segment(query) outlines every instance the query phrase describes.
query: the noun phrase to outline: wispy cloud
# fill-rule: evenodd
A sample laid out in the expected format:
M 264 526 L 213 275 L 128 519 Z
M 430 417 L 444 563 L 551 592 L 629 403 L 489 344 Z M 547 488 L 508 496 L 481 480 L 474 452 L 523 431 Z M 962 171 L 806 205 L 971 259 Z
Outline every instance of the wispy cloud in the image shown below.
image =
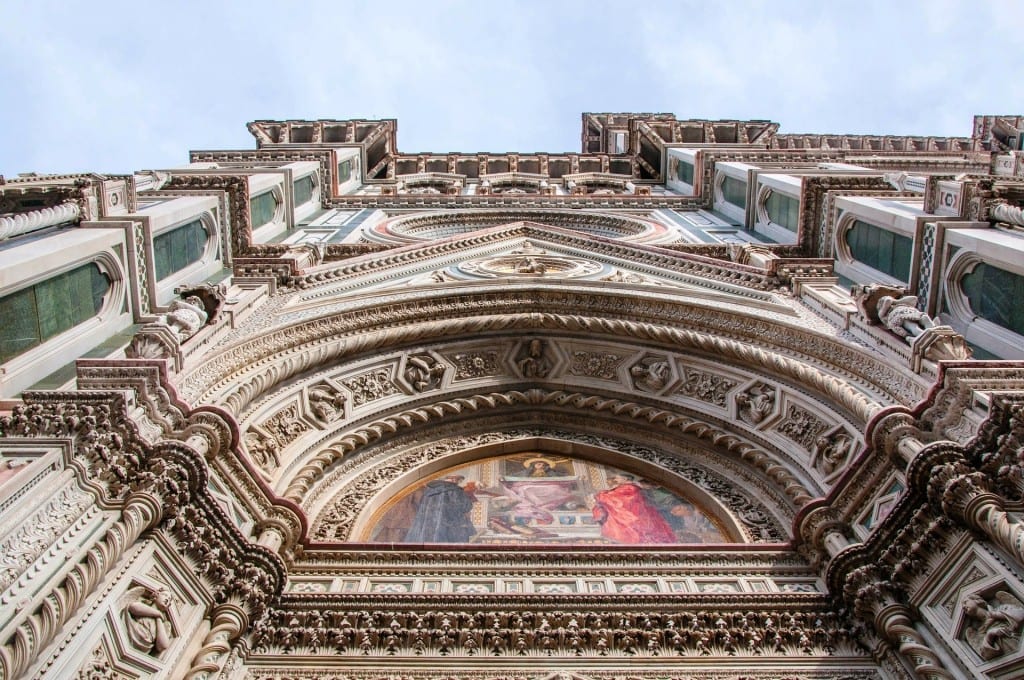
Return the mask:
M 252 148 L 244 123 L 255 118 L 399 117 L 399 145 L 405 151 L 570 150 L 578 148 L 580 111 L 669 111 L 683 117 L 773 118 L 787 131 L 967 134 L 974 113 L 1024 112 L 1024 90 L 1016 85 L 1024 60 L 1017 48 L 1024 7 L 1018 0 L 812 3 L 795 0 L 709 3 L 656 0 L 633 6 L 606 0 L 486 3 L 461 1 L 365 3 L 316 0 L 297 4 L 263 0 L 242 3 L 178 2 L 159 5 L 10 0 L 0 7 L 0 72 L 5 104 L 0 110 L 0 173 L 94 170 L 118 172 L 183 163 L 190 148 Z

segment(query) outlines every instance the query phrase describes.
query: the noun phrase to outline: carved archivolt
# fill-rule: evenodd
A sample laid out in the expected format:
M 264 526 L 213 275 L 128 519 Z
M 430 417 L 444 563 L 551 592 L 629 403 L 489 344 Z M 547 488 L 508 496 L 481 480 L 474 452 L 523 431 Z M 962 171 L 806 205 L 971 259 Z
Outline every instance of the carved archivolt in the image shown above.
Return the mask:
M 906 382 L 887 368 L 871 375 L 872 390 L 857 389 L 849 375 L 873 371 L 877 365 L 868 356 L 824 338 L 775 326 L 770 330 L 748 319 L 730 324 L 737 331 L 761 330 L 768 334 L 795 333 L 788 341 L 801 345 L 801 353 L 816 350 L 825 351 L 831 360 L 820 365 L 764 347 L 762 340 L 751 337 L 748 342 L 690 329 L 686 325 L 668 326 L 613 319 L 542 313 L 525 313 L 509 310 L 505 314 L 438 320 L 430 315 L 409 317 L 406 324 L 381 329 L 382 319 L 378 319 L 373 329 L 360 332 L 353 328 L 355 313 L 283 329 L 214 357 L 183 379 L 182 391 L 204 402 L 221 403 L 235 413 L 240 413 L 255 399 L 273 389 L 282 382 L 310 370 L 366 351 L 461 336 L 478 336 L 485 333 L 545 330 L 559 332 L 586 333 L 592 337 L 629 337 L 637 341 L 699 351 L 756 371 L 768 371 L 804 385 L 863 424 L 881 407 L 873 390 L 893 390 Z M 883 387 L 874 382 L 885 374 L 894 382 Z M 457 307 L 452 303 L 436 313 L 444 315 Z M 730 321 L 723 313 L 718 321 Z M 698 315 L 705 322 L 709 317 L 702 313 Z M 577 301 L 585 306 L 586 298 Z M 266 353 L 277 348 L 277 354 Z
M 632 401 L 585 393 L 556 390 L 533 389 L 525 391 L 498 392 L 449 399 L 398 412 L 350 431 L 292 468 L 296 471 L 288 476 L 288 485 L 284 492 L 285 498 L 302 503 L 310 489 L 319 483 L 324 472 L 339 460 L 351 457 L 363 448 L 401 432 L 428 424 L 482 412 L 526 406 L 548 410 L 586 411 L 603 418 L 622 419 L 642 422 L 646 428 L 655 426 L 662 430 L 704 441 L 722 451 L 730 454 L 759 471 L 774 483 L 788 496 L 795 507 L 805 504 L 816 495 L 777 456 L 714 424 L 682 413 Z

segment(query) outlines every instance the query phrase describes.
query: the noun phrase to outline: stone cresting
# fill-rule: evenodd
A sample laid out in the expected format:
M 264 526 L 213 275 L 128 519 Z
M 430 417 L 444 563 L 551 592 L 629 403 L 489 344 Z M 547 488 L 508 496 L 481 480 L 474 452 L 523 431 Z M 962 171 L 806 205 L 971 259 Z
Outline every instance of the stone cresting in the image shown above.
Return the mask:
M 26 393 L 25 403 L 15 407 L 10 415 L 0 416 L 0 436 L 8 438 L 57 438 L 71 440 L 73 448 L 72 466 L 81 477 L 80 483 L 102 497 L 104 503 L 121 507 L 120 518 L 88 550 L 57 587 L 33 610 L 14 615 L 20 621 L 9 638 L 0 641 L 0 678 L 13 680 L 21 675 L 56 636 L 128 549 L 147 531 L 159 529 L 166 533 L 203 579 L 216 602 L 239 602 L 253 621 L 259 619 L 284 585 L 284 566 L 276 554 L 248 542 L 232 524 L 206 489 L 206 464 L 194 450 L 178 442 L 147 443 L 139 437 L 123 393 L 75 392 Z

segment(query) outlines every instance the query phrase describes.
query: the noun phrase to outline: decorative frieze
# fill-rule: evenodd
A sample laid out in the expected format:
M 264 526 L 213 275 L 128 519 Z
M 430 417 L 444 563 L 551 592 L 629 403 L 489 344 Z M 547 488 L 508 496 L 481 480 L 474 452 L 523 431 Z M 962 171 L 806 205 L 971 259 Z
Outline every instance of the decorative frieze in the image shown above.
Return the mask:
M 857 626 L 828 611 L 703 611 L 688 613 L 670 613 L 658 611 L 537 611 L 515 607 L 514 611 L 477 611 L 469 610 L 425 611 L 308 609 L 298 601 L 257 624 L 252 641 L 256 655 L 322 655 L 364 657 L 435 658 L 508 657 L 526 659 L 547 657 L 609 659 L 696 657 L 840 657 L 865 658 L 868 652 L 856 642 Z

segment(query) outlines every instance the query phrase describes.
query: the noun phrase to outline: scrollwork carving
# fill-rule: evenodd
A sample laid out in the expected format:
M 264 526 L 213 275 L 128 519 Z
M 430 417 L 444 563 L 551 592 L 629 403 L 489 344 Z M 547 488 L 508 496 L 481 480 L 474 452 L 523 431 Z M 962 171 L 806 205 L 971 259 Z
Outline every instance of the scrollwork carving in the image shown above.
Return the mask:
M 782 421 L 777 425 L 776 430 L 791 440 L 799 444 L 808 451 L 812 449 L 819 434 L 828 428 L 827 424 L 809 411 L 795 404 L 790 404 Z

